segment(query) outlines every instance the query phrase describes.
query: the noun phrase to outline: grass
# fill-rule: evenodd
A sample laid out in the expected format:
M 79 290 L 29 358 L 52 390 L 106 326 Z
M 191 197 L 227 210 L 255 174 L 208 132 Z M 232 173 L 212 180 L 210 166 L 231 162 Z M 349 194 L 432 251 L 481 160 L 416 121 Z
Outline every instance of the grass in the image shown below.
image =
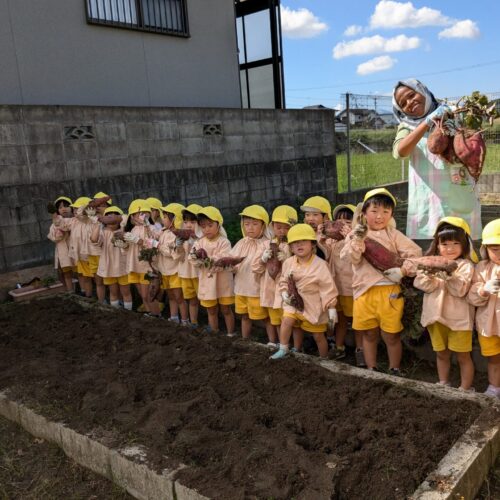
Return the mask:
M 408 159 L 404 163 L 404 175 L 402 171 L 402 160 L 395 160 L 392 156 L 392 152 L 386 151 L 373 154 L 369 153 L 365 154 L 359 153 L 355 153 L 351 154 L 351 189 L 358 189 L 373 186 L 386 184 L 403 180 L 407 180 L 408 170 Z M 489 173 L 500 172 L 500 144 L 490 144 L 487 144 L 487 155 L 485 164 L 483 168 L 483 173 Z M 339 192 L 343 192 L 347 191 L 347 156 L 344 154 L 338 154 L 336 158 L 337 164 L 338 188 Z

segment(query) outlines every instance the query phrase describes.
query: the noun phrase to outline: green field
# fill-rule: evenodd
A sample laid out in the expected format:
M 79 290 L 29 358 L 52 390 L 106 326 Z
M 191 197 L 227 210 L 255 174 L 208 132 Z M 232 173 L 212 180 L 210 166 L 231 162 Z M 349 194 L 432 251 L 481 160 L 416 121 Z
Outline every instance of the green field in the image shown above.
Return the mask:
M 408 160 L 404 161 L 404 179 L 402 172 L 402 161 L 393 159 L 391 152 L 380 152 L 375 154 L 369 153 L 365 154 L 357 153 L 351 154 L 351 188 L 356 189 L 395 182 L 403 180 L 407 180 Z M 487 155 L 483 173 L 500 172 L 500 144 L 487 144 Z M 337 164 L 338 187 L 340 193 L 347 191 L 347 158 L 345 154 L 337 154 L 336 160 Z

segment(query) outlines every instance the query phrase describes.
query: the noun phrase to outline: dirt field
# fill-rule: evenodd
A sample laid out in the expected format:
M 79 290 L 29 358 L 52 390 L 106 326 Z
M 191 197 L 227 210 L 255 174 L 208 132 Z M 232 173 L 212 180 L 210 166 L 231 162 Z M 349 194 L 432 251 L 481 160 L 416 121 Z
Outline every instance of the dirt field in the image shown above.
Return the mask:
M 403 499 L 421 482 L 478 414 L 479 410 L 473 403 L 445 401 L 418 395 L 385 383 L 372 382 L 327 373 L 319 368 L 290 358 L 280 362 L 270 362 L 266 351 L 241 341 L 192 333 L 159 320 L 147 319 L 125 311 L 106 312 L 85 308 L 63 296 L 29 304 L 3 306 L 0 310 L 0 389 L 10 388 L 12 396 L 51 418 L 64 421 L 80 432 L 91 433 L 114 447 L 140 443 L 149 447 L 148 459 L 158 470 L 183 463 L 189 466 L 178 473 L 178 477 L 185 485 L 197 488 L 203 494 L 220 499 L 265 498 Z

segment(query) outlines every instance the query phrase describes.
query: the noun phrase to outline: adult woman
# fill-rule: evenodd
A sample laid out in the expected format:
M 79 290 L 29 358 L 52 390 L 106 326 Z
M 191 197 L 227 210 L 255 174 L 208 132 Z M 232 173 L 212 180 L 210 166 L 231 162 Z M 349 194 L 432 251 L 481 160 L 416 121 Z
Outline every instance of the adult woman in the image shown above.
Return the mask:
M 393 112 L 400 123 L 393 146 L 393 155 L 396 159 L 409 157 L 409 167 L 408 184 L 409 188 L 407 227 L 406 234 L 410 239 L 427 240 L 432 238 L 438 222 L 444 216 L 457 216 L 466 220 L 470 226 L 472 239 L 479 239 L 481 232 L 481 209 L 475 185 L 466 168 L 459 164 L 448 165 L 441 158 L 429 152 L 427 146 L 428 133 L 433 124 L 433 120 L 441 117 L 451 110 L 448 106 L 439 103 L 425 85 L 414 78 L 397 82 L 393 92 Z

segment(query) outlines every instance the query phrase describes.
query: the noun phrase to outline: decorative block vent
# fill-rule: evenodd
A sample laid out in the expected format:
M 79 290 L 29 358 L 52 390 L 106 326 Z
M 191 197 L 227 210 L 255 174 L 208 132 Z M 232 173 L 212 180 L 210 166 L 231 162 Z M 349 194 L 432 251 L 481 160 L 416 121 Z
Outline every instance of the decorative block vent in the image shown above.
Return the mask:
M 69 126 L 64 128 L 64 140 L 90 140 L 95 139 L 95 137 L 92 126 Z
M 215 123 L 211 124 L 204 124 L 203 127 L 203 135 L 210 136 L 222 136 L 223 134 L 222 128 L 222 124 L 218 123 Z

